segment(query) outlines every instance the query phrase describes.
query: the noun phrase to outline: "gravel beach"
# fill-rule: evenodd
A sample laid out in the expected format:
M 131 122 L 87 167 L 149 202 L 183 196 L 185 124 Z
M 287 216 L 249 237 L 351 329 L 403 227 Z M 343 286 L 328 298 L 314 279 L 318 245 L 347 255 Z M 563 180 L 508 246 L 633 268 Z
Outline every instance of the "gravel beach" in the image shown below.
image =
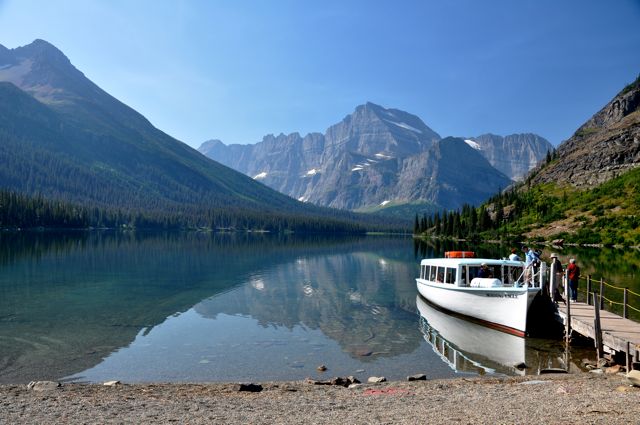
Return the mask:
M 355 388 L 319 385 L 303 382 L 263 383 L 261 392 L 238 391 L 238 384 L 122 384 L 111 386 L 92 384 L 65 384 L 56 388 L 52 385 L 28 389 L 26 385 L 0 385 L 0 423 L 13 424 L 63 423 L 68 424 L 112 423 L 170 423 L 193 424 L 226 423 L 278 424 L 341 423 L 356 424 L 389 423 L 398 424 L 439 423 L 626 424 L 640 422 L 640 388 L 629 386 L 624 377 L 616 374 L 579 373 L 575 374 L 500 378 L 482 377 L 359 385 Z

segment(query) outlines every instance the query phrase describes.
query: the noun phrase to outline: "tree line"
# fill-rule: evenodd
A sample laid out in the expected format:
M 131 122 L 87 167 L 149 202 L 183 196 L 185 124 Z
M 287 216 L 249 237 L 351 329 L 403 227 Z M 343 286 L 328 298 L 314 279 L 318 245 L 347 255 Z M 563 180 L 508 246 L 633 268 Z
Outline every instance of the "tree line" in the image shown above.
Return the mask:
M 207 209 L 187 207 L 180 210 L 164 211 L 113 209 L 102 208 L 64 201 L 47 199 L 41 195 L 31 196 L 4 189 L 0 189 L 0 229 L 35 228 L 83 229 L 94 228 L 124 228 L 147 229 L 191 229 L 200 228 L 217 230 L 246 230 L 280 232 L 290 231 L 304 233 L 363 233 L 372 228 L 367 229 L 362 222 L 329 217 L 313 217 L 296 213 L 282 214 L 243 210 L 239 208 L 215 208 Z

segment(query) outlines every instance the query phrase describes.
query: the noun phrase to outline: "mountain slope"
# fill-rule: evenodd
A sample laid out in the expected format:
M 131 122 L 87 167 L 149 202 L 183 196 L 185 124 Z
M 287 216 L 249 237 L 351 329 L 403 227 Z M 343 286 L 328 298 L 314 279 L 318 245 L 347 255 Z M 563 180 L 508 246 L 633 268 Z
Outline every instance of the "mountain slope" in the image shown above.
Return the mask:
M 471 146 L 478 149 L 491 165 L 514 181 L 522 180 L 530 171 L 543 160 L 548 152 L 553 152 L 554 148 L 547 140 L 535 134 L 526 133 L 524 134 L 514 134 L 503 137 L 491 134 L 486 134 L 476 137 L 469 138 Z
M 612 245 L 640 246 L 640 77 L 619 93 L 603 108 L 578 129 L 573 136 L 558 147 L 556 156 L 531 172 L 524 183 L 507 192 L 494 195 L 486 206 L 487 210 L 495 211 L 501 207 L 503 221 L 494 224 L 494 230 L 487 237 L 492 238 L 509 235 L 548 240 L 563 239 L 567 242 Z
M 440 141 L 429 150 L 419 155 L 411 157 L 404 161 L 397 190 L 397 197 L 401 199 L 418 199 L 431 201 L 446 209 L 455 209 L 464 204 L 476 205 L 482 202 L 498 190 L 511 184 L 511 180 L 503 174 L 496 171 L 483 156 L 477 150 L 470 147 L 463 139 L 450 137 Z
M 336 214 L 304 205 L 210 159 L 152 126 L 143 116 L 103 91 L 78 71 L 60 51 L 45 41 L 37 40 L 30 45 L 10 50 L 2 47 L 0 53 L 0 186 L 30 194 L 36 193 L 104 207 L 137 208 L 178 212 L 190 208 L 209 208 L 218 207 L 311 214 Z
M 571 138 L 561 144 L 557 150 L 557 160 L 537 171 L 531 178 L 531 183 L 559 182 L 579 187 L 593 187 L 640 165 L 640 77 L 634 81 L 613 98 L 609 103 L 578 129 Z
M 446 208 L 456 208 L 465 203 L 480 203 L 497 190 L 510 184 L 511 180 L 490 164 L 492 156 L 498 164 L 500 155 L 510 155 L 511 165 L 505 168 L 510 176 L 521 169 L 513 164 L 525 163 L 529 170 L 531 160 L 548 142 L 536 135 L 513 135 L 506 138 L 490 135 L 479 137 L 477 142 L 459 144 L 459 139 L 440 145 L 440 136 L 414 115 L 395 109 L 387 109 L 369 102 L 358 107 L 340 122 L 328 128 L 325 134 L 313 133 L 303 137 L 298 134 L 267 136 L 259 143 L 252 145 L 225 145 L 217 139 L 203 143 L 199 151 L 280 191 L 300 200 L 326 206 L 369 212 L 384 209 L 386 213 L 411 216 L 417 211 L 421 213 Z M 492 146 L 498 138 L 501 146 Z

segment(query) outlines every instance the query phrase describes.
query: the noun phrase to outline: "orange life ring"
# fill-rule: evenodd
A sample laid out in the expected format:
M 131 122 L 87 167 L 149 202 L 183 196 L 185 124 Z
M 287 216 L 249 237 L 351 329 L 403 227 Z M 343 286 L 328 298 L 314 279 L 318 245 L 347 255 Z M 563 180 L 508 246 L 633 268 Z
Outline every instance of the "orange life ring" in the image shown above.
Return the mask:
M 448 251 L 446 252 L 445 253 L 445 258 L 474 258 L 476 254 L 472 251 Z

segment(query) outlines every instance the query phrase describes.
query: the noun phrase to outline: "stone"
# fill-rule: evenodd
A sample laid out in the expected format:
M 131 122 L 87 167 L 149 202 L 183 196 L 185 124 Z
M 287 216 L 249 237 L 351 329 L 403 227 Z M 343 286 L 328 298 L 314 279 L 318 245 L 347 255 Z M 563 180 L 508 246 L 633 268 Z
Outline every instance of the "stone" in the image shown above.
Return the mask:
M 529 381 L 524 381 L 517 384 L 518 385 L 530 385 L 547 384 L 551 383 L 551 381 L 537 380 L 531 380 Z
M 347 379 L 347 381 L 351 384 L 359 384 L 360 382 L 356 377 L 352 376 L 348 376 Z
M 547 368 L 540 370 L 540 374 L 565 374 L 569 372 L 565 369 L 561 368 Z
M 319 365 L 316 369 L 321 372 L 323 372 L 327 370 L 327 368 L 324 364 L 320 364 L 322 365 Z
M 634 386 L 639 387 L 640 387 L 640 371 L 636 370 L 631 370 L 626 374 L 626 378 L 629 383 Z
M 425 374 L 416 374 L 407 377 L 407 381 L 414 381 L 425 380 L 427 379 Z
M 363 386 L 363 384 L 359 383 L 353 383 L 348 386 L 348 389 L 355 389 L 359 388 Z
M 27 386 L 28 391 L 29 390 L 38 391 L 44 391 L 53 390 L 58 388 L 62 386 L 59 382 L 49 381 L 31 381 Z
M 381 377 L 371 376 L 373 377 L 369 377 L 367 381 L 369 383 L 381 383 L 386 382 L 386 378 L 385 377 Z
M 350 384 L 348 384 L 346 379 L 341 377 L 334 377 L 329 381 L 330 385 L 343 386 L 347 386 Z
M 234 389 L 239 392 L 261 392 L 263 389 L 262 385 L 258 384 L 250 383 L 239 383 L 241 384 L 236 384 Z
M 619 365 L 614 365 L 610 367 L 608 367 L 604 370 L 606 374 L 616 374 L 620 372 L 625 369 L 623 366 Z
M 604 373 L 603 370 L 598 368 L 599 369 L 595 369 L 588 371 L 591 373 L 598 374 L 602 374 Z
M 116 386 L 121 384 L 121 382 L 117 380 L 113 380 L 111 381 L 107 381 L 102 384 L 105 386 Z

